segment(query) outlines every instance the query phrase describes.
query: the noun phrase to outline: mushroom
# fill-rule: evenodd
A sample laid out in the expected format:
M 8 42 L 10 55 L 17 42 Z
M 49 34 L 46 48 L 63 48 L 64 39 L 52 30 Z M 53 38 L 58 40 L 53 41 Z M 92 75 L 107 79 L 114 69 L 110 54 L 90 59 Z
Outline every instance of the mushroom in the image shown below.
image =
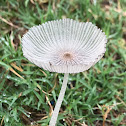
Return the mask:
M 55 108 L 53 112 L 49 126 L 55 126 L 60 108 L 62 103 L 67 85 L 69 72 L 70 73 L 78 73 L 87 70 L 96 63 L 102 58 L 106 50 L 106 46 L 107 40 L 104 32 L 103 32 L 96 26 L 90 22 L 80 22 L 70 19 L 59 19 L 61 20 L 49 21 L 38 26 L 33 27 L 23 36 L 22 41 L 22 45 L 23 55 L 30 61 L 39 67 L 40 67 L 51 72 L 64 73 L 64 77 L 63 82 L 57 102 Z

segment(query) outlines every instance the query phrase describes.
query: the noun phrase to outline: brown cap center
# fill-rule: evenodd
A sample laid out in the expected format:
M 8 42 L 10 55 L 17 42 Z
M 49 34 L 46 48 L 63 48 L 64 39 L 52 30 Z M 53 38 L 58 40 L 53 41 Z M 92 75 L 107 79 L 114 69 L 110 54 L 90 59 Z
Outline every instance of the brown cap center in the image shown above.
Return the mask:
M 63 58 L 66 60 L 71 60 L 73 58 L 72 54 L 71 54 L 67 52 L 65 54 L 64 52 Z

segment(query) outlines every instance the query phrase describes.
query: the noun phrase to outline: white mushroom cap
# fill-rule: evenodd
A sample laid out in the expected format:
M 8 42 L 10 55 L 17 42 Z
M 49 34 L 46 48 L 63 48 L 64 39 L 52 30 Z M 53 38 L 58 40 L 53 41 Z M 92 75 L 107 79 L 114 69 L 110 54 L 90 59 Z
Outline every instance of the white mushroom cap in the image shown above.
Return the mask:
M 75 21 L 71 19 L 63 19 L 61 20 L 50 21 L 41 25 L 32 27 L 23 37 L 22 40 L 22 45 L 23 55 L 30 61 L 36 65 L 42 68 L 51 72 L 66 73 L 77 73 L 82 72 L 88 69 L 101 59 L 104 54 L 106 50 L 106 46 L 107 40 L 104 32 L 103 32 L 90 22 L 85 22 L 87 23 Z

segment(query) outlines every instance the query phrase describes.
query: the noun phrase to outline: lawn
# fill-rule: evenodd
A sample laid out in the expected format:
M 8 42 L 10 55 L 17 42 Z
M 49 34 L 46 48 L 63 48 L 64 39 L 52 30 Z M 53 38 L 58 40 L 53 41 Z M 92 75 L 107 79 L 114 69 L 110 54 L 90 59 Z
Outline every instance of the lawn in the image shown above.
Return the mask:
M 0 126 L 23 126 L 27 125 L 42 126 L 48 126 L 51 116 L 52 109 L 54 107 L 59 94 L 63 79 L 63 74 L 52 73 L 36 66 L 27 60 L 23 55 L 21 44 L 21 37 L 27 32 L 30 27 L 44 23 L 44 22 L 58 19 L 69 18 L 82 22 L 91 22 L 96 25 L 104 31 L 108 40 L 105 56 L 94 66 L 87 71 L 76 74 L 70 74 L 68 85 L 58 118 L 57 122 L 57 126 L 126 126 L 126 55 L 126 0 L 0 0 Z

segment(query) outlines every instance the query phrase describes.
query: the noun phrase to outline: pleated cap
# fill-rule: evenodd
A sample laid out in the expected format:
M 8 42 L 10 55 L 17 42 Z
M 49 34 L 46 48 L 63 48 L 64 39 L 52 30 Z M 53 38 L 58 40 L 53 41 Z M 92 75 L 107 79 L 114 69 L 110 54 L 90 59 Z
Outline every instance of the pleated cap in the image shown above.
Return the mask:
M 71 19 L 63 19 L 61 20 L 49 21 L 38 26 L 35 26 L 31 28 L 30 29 L 22 38 L 22 45 L 23 55 L 30 61 L 36 65 L 42 68 L 51 72 L 66 73 L 78 73 L 87 70 L 96 63 L 102 58 L 106 50 L 106 46 L 107 40 L 104 32 L 103 32 L 93 24 L 90 22 L 81 22 L 75 21 Z

